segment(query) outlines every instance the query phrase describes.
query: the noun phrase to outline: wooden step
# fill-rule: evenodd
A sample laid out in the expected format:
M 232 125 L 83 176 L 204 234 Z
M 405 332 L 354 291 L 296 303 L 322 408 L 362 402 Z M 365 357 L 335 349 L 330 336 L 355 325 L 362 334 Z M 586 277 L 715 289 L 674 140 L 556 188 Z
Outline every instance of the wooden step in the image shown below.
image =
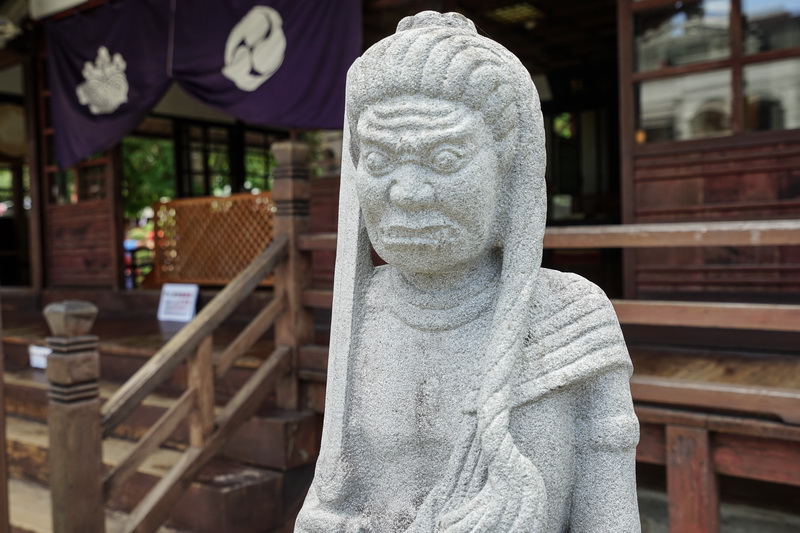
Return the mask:
M 10 520 L 13 533 L 49 533 L 53 531 L 51 520 L 51 503 L 49 490 L 37 484 L 27 481 L 12 479 L 9 483 Z M 128 515 L 120 511 L 106 510 L 106 533 L 120 533 L 123 529 L 123 524 Z M 165 526 L 159 529 L 157 533 L 188 533 L 188 530 L 180 530 Z
M 318 454 L 321 429 L 321 416 L 308 412 L 292 412 L 271 410 L 261 413 L 244 424 L 231 439 L 224 449 L 221 455 L 226 458 L 256 466 L 285 471 L 314 463 Z M 47 415 L 47 385 L 43 370 L 25 370 L 5 373 L 6 412 L 10 415 L 45 422 Z M 166 410 L 173 405 L 175 398 L 162 394 L 151 394 L 133 414 L 115 429 L 114 436 L 127 439 L 139 439 Z M 186 428 L 180 427 L 166 444 L 170 447 L 184 447 L 187 440 Z M 117 389 L 116 383 L 102 382 L 100 386 L 101 399 L 105 400 Z
M 98 323 L 103 327 L 96 327 L 101 335 L 98 350 L 101 356 L 101 378 L 110 382 L 120 383 L 126 381 L 154 355 L 171 335 L 158 331 L 158 323 L 154 321 L 132 321 L 126 334 L 122 330 L 122 325 L 113 320 Z M 18 371 L 29 370 L 29 346 L 44 346 L 46 333 L 38 323 L 10 328 L 4 327 L 2 340 L 5 366 L 6 371 Z M 274 349 L 274 341 L 269 331 L 245 353 L 216 385 L 217 394 L 221 398 L 230 398 L 242 387 L 254 370 Z M 181 363 L 156 391 L 161 393 L 179 395 L 186 387 L 186 365 Z M 229 323 L 221 325 L 213 338 L 215 355 L 221 354 L 242 328 L 244 324 Z M 273 394 L 267 397 L 265 405 L 273 407 L 277 404 Z
M 289 496 L 291 507 L 296 505 L 299 494 L 287 494 L 287 486 L 296 493 L 296 486 L 306 482 L 310 475 L 305 469 L 297 469 L 288 476 L 283 473 L 246 466 L 226 461 L 214 460 L 205 467 L 172 512 L 169 524 L 177 528 L 200 533 L 228 533 L 259 532 L 282 526 L 286 520 L 284 498 Z M 7 448 L 10 476 L 14 479 L 47 485 L 49 476 L 48 452 L 49 440 L 47 427 L 40 423 L 12 417 L 7 420 Z M 165 475 L 181 455 L 176 450 L 160 449 L 151 456 L 123 488 L 111 495 L 108 507 L 128 513 L 161 476 Z M 103 442 L 103 457 L 107 468 L 114 466 L 130 451 L 134 444 L 126 440 L 111 438 Z

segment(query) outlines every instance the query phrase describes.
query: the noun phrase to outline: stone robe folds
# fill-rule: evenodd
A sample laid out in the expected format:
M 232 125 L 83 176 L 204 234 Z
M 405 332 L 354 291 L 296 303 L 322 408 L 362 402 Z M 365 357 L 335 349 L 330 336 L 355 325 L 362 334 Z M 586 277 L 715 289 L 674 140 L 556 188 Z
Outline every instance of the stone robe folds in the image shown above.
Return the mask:
M 352 356 L 354 381 L 347 427 L 348 487 L 349 498 L 338 505 L 338 521 L 356 523 L 369 532 L 436 531 L 435 522 L 440 512 L 435 493 L 453 491 L 459 476 L 451 463 L 460 441 L 474 439 L 476 388 L 458 386 L 479 381 L 479 349 L 469 342 L 490 323 L 495 283 L 490 282 L 471 300 L 452 310 L 426 308 L 425 303 L 410 304 L 391 289 L 392 267 L 377 268 L 364 297 L 363 324 L 355 325 L 363 340 L 355 346 Z M 614 516 L 596 517 L 598 510 L 585 495 L 594 466 L 589 464 L 608 454 L 622 454 L 633 466 L 639 427 L 626 386 L 632 369 L 616 316 L 604 292 L 579 276 L 540 268 L 530 308 L 528 332 L 524 340 L 523 356 L 514 365 L 510 432 L 520 450 L 539 469 L 544 481 L 547 519 L 542 531 L 547 533 L 609 531 L 598 524 L 614 524 Z M 376 335 L 390 329 L 392 335 Z

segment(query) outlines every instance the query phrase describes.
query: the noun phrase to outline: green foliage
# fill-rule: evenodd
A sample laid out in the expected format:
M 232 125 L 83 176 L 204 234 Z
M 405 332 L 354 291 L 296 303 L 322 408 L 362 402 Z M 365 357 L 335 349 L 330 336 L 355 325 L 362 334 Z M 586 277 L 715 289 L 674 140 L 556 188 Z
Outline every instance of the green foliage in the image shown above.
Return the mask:
M 144 208 L 152 206 L 155 202 L 164 197 L 171 198 L 175 195 L 174 160 L 173 144 L 170 140 L 138 137 L 126 137 L 122 142 L 123 164 L 123 186 L 124 210 L 126 218 L 139 218 Z
M 244 155 L 245 177 L 244 189 L 249 190 L 257 189 L 261 191 L 267 191 L 272 189 L 273 177 L 272 173 L 276 163 L 272 152 L 266 152 L 262 149 L 258 148 L 247 148 Z
M 9 169 L 4 169 L 0 169 L 0 202 L 11 199 L 12 197 L 13 184 L 12 183 L 12 175 Z

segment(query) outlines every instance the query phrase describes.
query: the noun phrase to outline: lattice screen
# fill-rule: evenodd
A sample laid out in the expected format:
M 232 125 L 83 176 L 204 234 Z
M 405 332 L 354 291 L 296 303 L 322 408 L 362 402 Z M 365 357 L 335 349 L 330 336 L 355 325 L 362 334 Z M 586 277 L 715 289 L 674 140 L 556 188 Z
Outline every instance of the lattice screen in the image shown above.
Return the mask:
M 272 222 L 275 209 L 270 193 L 255 194 L 239 194 L 224 198 L 210 197 L 180 199 L 158 204 L 156 208 L 156 255 L 154 269 L 157 283 L 195 283 L 203 285 L 224 285 L 249 264 L 272 241 Z M 261 284 L 269 284 L 268 278 Z

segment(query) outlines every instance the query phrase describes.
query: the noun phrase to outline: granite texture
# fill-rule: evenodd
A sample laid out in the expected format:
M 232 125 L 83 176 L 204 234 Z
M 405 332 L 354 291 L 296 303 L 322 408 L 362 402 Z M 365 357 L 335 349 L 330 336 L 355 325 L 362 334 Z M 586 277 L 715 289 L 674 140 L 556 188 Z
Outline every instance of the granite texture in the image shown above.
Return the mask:
M 538 97 L 528 72 L 512 54 L 495 42 L 477 35 L 473 23 L 459 14 L 425 12 L 401 21 L 396 34 L 377 43 L 352 65 L 348 76 L 345 139 L 327 397 L 322 448 L 313 483 L 296 524 L 295 532 L 465 532 L 624 533 L 640 531 L 634 475 L 638 427 L 629 392 L 631 365 L 614 311 L 602 291 L 583 278 L 540 268 L 546 214 L 544 130 Z M 372 267 L 370 243 L 388 265 Z

